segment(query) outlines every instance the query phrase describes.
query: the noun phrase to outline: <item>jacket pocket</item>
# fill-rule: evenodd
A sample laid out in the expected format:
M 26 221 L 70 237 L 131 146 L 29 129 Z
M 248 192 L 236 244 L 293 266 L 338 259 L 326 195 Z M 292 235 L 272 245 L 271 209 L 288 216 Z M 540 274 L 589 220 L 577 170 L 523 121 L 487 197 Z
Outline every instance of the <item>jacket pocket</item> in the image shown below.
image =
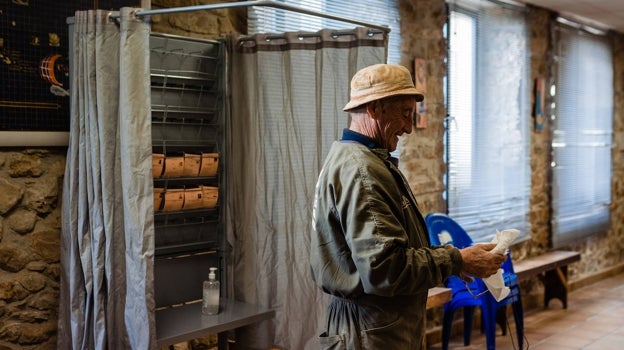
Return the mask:
M 319 336 L 320 348 L 322 350 L 345 350 L 346 348 L 344 340 L 341 335 L 336 335 L 328 336 L 326 331 Z
M 408 342 L 404 333 L 405 325 L 401 323 L 401 319 L 398 319 L 393 322 L 385 326 L 373 328 L 361 331 L 361 341 L 363 349 L 411 349 L 409 340 Z

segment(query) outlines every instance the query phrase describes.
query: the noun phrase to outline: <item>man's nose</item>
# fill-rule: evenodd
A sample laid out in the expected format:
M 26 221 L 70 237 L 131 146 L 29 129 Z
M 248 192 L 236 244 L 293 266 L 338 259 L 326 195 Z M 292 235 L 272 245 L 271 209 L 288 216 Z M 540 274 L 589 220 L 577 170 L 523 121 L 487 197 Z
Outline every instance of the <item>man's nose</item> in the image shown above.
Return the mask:
M 404 118 L 404 128 L 403 126 L 404 133 L 409 134 L 412 132 L 413 126 L 415 124 L 416 120 L 416 115 L 415 112 L 412 118 Z

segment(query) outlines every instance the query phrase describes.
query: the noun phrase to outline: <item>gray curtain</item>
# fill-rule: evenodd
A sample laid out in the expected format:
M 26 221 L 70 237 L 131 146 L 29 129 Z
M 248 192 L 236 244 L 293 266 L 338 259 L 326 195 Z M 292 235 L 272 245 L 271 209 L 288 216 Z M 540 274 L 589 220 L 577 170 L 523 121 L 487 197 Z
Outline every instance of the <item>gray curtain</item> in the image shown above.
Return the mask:
M 70 25 L 71 113 L 70 136 L 64 182 L 61 251 L 61 284 L 58 332 L 58 349 L 150 349 L 155 347 L 155 335 L 153 285 L 153 265 L 154 241 L 151 154 L 151 127 L 149 73 L 149 25 L 132 16 L 132 8 L 121 8 L 119 22 L 108 18 L 109 11 L 95 10 L 75 12 L 74 25 Z
M 314 33 L 289 33 L 277 35 L 259 35 L 231 40 L 231 115 L 226 137 L 228 239 L 233 248 L 230 291 L 235 299 L 272 308 L 276 311 L 275 318 L 241 330 L 236 335 L 237 345 L 244 349 L 266 349 L 272 345 L 294 350 L 318 348 L 316 339 L 323 323 L 326 298 L 312 281 L 309 265 L 309 249 L 313 193 L 317 177 L 330 144 L 341 136 L 342 129 L 348 126 L 348 115 L 341 110 L 348 100 L 350 79 L 359 68 L 386 61 L 387 34 L 370 32 L 363 27 L 344 32 L 325 30 Z

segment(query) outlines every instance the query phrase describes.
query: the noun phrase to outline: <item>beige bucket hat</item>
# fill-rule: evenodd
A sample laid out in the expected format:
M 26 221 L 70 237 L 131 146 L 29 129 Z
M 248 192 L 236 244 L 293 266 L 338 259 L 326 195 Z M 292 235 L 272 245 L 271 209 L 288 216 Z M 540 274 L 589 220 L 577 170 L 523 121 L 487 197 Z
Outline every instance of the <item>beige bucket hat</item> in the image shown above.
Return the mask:
M 351 81 L 350 100 L 342 110 L 347 111 L 372 101 L 396 95 L 413 95 L 419 103 L 424 99 L 424 95 L 415 88 L 410 72 L 404 66 L 389 64 L 376 64 L 364 68 L 358 71 L 353 77 Z

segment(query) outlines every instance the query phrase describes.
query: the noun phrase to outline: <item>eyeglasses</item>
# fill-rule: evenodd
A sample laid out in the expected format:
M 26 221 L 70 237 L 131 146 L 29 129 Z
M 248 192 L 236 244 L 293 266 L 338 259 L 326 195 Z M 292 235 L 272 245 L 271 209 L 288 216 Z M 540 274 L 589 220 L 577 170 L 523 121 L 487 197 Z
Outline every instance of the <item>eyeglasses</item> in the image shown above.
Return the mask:
M 488 292 L 488 290 L 485 290 L 477 294 L 474 294 L 467 281 L 463 279 L 461 280 L 464 282 L 466 289 L 472 297 L 476 299 Z

